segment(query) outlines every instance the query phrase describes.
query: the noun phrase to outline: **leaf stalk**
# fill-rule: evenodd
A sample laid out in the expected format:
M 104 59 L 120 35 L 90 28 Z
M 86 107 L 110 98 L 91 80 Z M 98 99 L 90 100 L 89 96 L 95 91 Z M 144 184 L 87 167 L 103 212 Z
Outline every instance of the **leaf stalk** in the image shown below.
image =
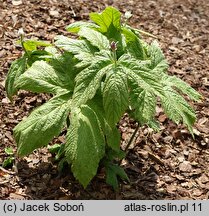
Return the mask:
M 138 123 L 129 141 L 124 151 L 127 152 L 130 146 L 131 145 L 134 138 L 140 126 L 139 123 Z
M 21 45 L 23 49 L 27 56 L 29 56 L 29 54 L 26 49 L 24 45 L 24 35 L 22 34 L 20 34 L 20 39 Z

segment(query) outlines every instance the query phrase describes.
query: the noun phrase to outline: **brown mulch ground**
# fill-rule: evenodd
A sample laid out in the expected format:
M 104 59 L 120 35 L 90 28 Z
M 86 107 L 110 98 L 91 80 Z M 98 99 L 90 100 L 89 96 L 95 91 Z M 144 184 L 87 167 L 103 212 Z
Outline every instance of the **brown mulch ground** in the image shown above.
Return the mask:
M 123 0 L 119 1 L 107 0 L 92 1 L 82 0 L 47 0 L 43 1 L 39 0 L 0 0 L 0 167 L 7 156 L 4 151 L 5 147 L 11 146 L 16 150 L 16 145 L 12 136 L 12 128 L 35 107 L 46 101 L 46 96 L 24 92 L 20 93 L 13 104 L 7 100 L 4 86 L 4 82 L 10 63 L 21 55 L 21 49 L 14 44 L 18 38 L 17 32 L 22 26 L 28 38 L 35 37 L 45 40 L 52 40 L 56 34 L 66 34 L 64 29 L 66 25 L 78 20 L 87 20 L 89 12 L 103 10 L 108 4 L 119 8 L 122 13 L 130 9 L 134 15 L 130 22 L 131 25 L 156 35 L 170 65 L 169 73 L 176 75 L 184 80 L 201 93 L 204 98 L 201 102 L 193 104 L 197 114 L 197 121 L 194 126 L 195 138 L 194 141 L 184 126 L 174 124 L 165 116 L 160 107 L 157 110 L 157 117 L 161 124 L 161 131 L 157 133 L 146 127 L 140 128 L 135 139 L 123 164 L 132 183 L 120 182 L 120 190 L 115 192 L 106 184 L 101 170 L 85 190 L 79 185 L 70 172 L 66 172 L 60 176 L 57 170 L 57 165 L 53 162 L 53 158 L 46 148 L 36 151 L 27 157 L 16 159 L 16 165 L 11 169 L 0 169 L 0 199 L 209 199 L 209 193 L 209 58 L 209 0 L 203 0 L 159 0 L 155 1 L 147 0 Z M 134 130 L 135 123 L 124 116 L 119 127 L 122 133 L 122 146 L 124 146 Z M 61 136 L 53 142 L 63 143 L 63 137 Z M 145 38 L 150 42 L 150 38 Z

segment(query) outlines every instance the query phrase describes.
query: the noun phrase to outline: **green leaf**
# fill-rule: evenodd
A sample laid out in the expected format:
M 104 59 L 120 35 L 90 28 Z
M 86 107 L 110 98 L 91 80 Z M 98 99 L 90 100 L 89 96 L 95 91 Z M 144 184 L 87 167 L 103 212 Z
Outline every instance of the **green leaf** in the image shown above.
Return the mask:
M 124 37 L 125 35 L 126 44 L 126 48 L 129 53 L 135 58 L 141 60 L 145 59 L 145 53 L 143 47 L 143 46 L 140 40 L 132 31 L 127 29 L 128 28 L 123 28 L 122 30 Z
M 13 155 L 14 154 L 13 149 L 12 147 L 6 147 L 8 148 L 4 148 L 6 149 L 4 150 L 7 155 Z
M 60 148 L 61 145 L 59 144 L 55 144 L 51 146 L 48 146 L 48 148 L 49 152 L 53 154 L 58 152 Z
M 42 47 L 52 46 L 51 45 L 49 42 L 46 41 L 36 40 L 29 39 L 31 40 L 24 40 L 23 42 L 24 48 L 28 51 L 38 50 L 37 49 L 37 47 L 41 46 Z
M 67 26 L 66 29 L 68 32 L 77 33 L 79 32 L 82 27 L 86 27 L 94 29 L 98 28 L 99 27 L 95 24 L 90 22 L 76 21 L 78 22 L 75 22 Z
M 98 26 L 99 24 L 100 28 L 96 29 L 101 32 L 108 38 L 110 42 L 115 41 L 113 42 L 117 42 L 117 56 L 120 57 L 124 52 L 123 42 L 123 38 L 121 34 L 121 16 L 120 12 L 116 9 L 112 7 L 108 7 L 101 13 L 90 13 L 90 17 L 92 21 L 94 21 Z
M 121 69 L 123 68 L 117 67 L 111 67 L 113 68 L 109 71 L 104 83 L 103 94 L 103 102 L 105 113 L 105 114 L 107 121 L 111 127 L 116 125 L 116 124 L 124 113 L 128 106 L 128 95 L 129 97 L 128 88 L 126 74 L 124 70 Z
M 65 150 L 65 144 L 61 144 L 59 149 L 55 157 L 55 161 L 56 161 L 60 160 L 63 156 L 64 158 Z M 64 159 L 66 160 L 65 157 Z
M 83 27 L 78 33 L 78 35 L 82 37 L 87 39 L 92 45 L 96 47 L 100 50 L 108 50 L 110 49 L 110 45 L 109 41 L 106 36 L 105 36 L 102 34 L 101 33 L 89 28 Z
M 164 75 L 162 81 L 162 82 L 168 86 L 173 87 L 175 87 L 183 93 L 187 95 L 193 100 L 198 101 L 201 97 L 201 95 L 189 85 L 185 82 L 177 77 L 173 76 Z
M 138 87 L 145 90 L 153 93 L 154 94 L 159 96 L 164 95 L 163 86 L 164 86 L 162 82 L 161 84 L 161 78 L 162 78 L 159 73 L 156 73 L 153 71 L 154 69 L 147 68 L 148 61 L 138 61 L 130 56 L 131 55 L 123 55 L 118 61 L 125 71 L 127 71 L 128 75 L 128 78 L 131 83 L 137 83 Z
M 117 176 L 113 169 L 111 167 L 107 167 L 109 168 L 106 168 L 106 183 L 112 186 L 115 191 L 117 191 L 119 187 L 118 182 Z
M 158 121 L 157 123 L 157 121 L 153 119 L 153 120 L 150 121 L 146 124 L 151 128 L 156 132 L 159 132 L 160 130 L 160 126 Z
M 129 81 L 132 90 L 137 89 L 139 98 L 138 101 L 142 101 L 139 107 L 141 109 L 141 105 L 145 104 L 144 108 L 141 115 L 141 120 L 140 117 L 140 109 L 137 116 L 143 123 L 149 123 L 149 122 L 154 114 L 155 100 L 156 102 L 155 96 L 159 96 L 161 98 L 162 104 L 167 114 L 174 122 L 178 123 L 181 121 L 188 126 L 189 131 L 192 133 L 192 125 L 195 120 L 195 116 L 194 112 L 184 99 L 179 95 L 172 89 L 169 81 L 164 80 L 165 74 L 165 69 L 167 68 L 167 64 L 164 59 L 164 57 L 161 52 L 159 48 L 156 44 L 153 44 L 151 49 L 151 62 L 150 64 L 145 61 L 140 62 L 126 56 L 122 56 L 119 60 L 121 65 L 125 67 L 129 74 Z M 132 100 L 132 106 L 137 107 L 137 102 L 134 106 L 134 100 Z M 132 97 L 136 96 L 136 93 L 132 92 Z M 183 89 L 183 91 L 188 93 L 188 90 Z M 139 95 L 142 90 L 143 94 Z M 175 82 L 171 85 L 175 86 Z M 146 112 L 146 107 L 149 108 Z M 178 87 L 181 86 L 177 83 Z
M 98 94 L 100 95 L 95 95 L 95 97 L 87 103 L 90 108 L 96 113 L 100 123 L 101 123 L 101 126 L 104 133 L 105 134 L 106 142 L 109 147 L 117 152 L 120 150 L 120 140 L 121 136 L 119 131 L 116 126 L 112 127 L 109 125 L 104 115 L 104 111 L 105 113 L 102 103 L 102 95 Z
M 57 168 L 59 173 L 62 173 L 66 167 L 67 165 L 68 167 L 68 163 L 66 159 L 67 158 L 62 158 L 59 162 Z
M 71 39 L 67 37 L 63 36 L 58 36 L 54 39 L 56 39 L 55 45 L 60 48 L 61 48 L 67 51 L 72 53 L 73 54 L 80 60 L 84 60 L 84 58 L 92 57 L 95 52 L 98 51 L 97 49 L 90 44 L 87 40 L 83 40 Z
M 140 123 L 142 125 L 146 123 L 148 123 L 154 118 L 156 105 L 156 97 L 152 92 L 147 89 L 143 89 L 138 86 L 138 83 L 133 81 L 131 84 L 130 98 L 131 106 L 134 111 L 134 116 Z
M 178 124 L 181 120 L 187 126 L 191 134 L 193 134 L 192 126 L 194 123 L 196 119 L 194 110 L 190 107 L 190 105 L 186 102 L 184 98 L 178 94 L 175 90 L 168 86 L 164 86 L 165 96 L 161 98 L 162 105 L 165 111 L 165 112 L 168 116 L 171 119 L 176 123 Z
M 36 61 L 40 60 L 44 60 L 48 61 L 47 60 L 52 58 L 53 56 L 45 50 L 35 50 L 27 53 L 28 55 L 27 63 L 29 67 L 30 66 Z
M 71 116 L 70 120 L 71 124 L 68 130 L 67 136 L 66 149 L 66 157 L 68 161 L 72 164 L 71 168 L 74 175 L 85 188 L 95 175 L 96 175 L 99 163 L 99 162 L 104 155 L 105 145 L 105 141 L 104 136 L 102 132 L 100 124 L 95 112 L 87 106 L 83 105 L 80 109 L 76 109 L 71 112 Z
M 120 140 L 121 136 L 119 131 L 116 126 L 114 127 L 110 127 L 107 123 L 106 126 L 105 130 L 106 140 L 109 147 L 116 151 L 119 151 L 120 149 Z
M 45 146 L 52 140 L 54 136 L 58 136 L 60 132 L 64 126 L 70 109 L 70 105 L 69 94 L 60 95 L 53 98 L 43 105 L 36 109 L 25 119 L 17 125 L 14 129 L 14 134 L 18 147 L 18 154 L 22 156 L 26 155 L 30 153 L 35 149 Z
M 13 157 L 10 157 L 6 158 L 3 162 L 2 167 L 6 168 L 7 167 L 11 167 L 12 166 L 14 161 L 15 161 L 15 158 Z
M 90 66 L 79 73 L 75 78 L 76 84 L 73 95 L 73 104 L 76 106 L 86 103 L 89 99 L 93 98 L 96 93 L 97 89 L 100 87 L 103 76 L 110 70 L 112 61 L 108 58 L 109 57 L 101 54 L 103 53 L 98 53 L 94 60 Z
M 117 165 L 113 165 L 113 169 L 117 175 L 118 176 L 123 180 L 124 180 L 129 182 L 129 179 L 123 168 Z
M 55 56 L 59 54 L 58 49 L 53 46 L 47 46 L 49 47 L 45 47 L 44 51 L 45 51 L 49 54 L 54 57 Z
M 126 157 L 126 153 L 122 150 L 120 149 L 116 151 L 112 149 L 108 149 L 106 152 L 106 156 L 108 161 L 119 160 L 121 160 Z
M 168 64 L 163 54 L 162 50 L 161 50 L 157 41 L 153 41 L 149 47 L 148 45 L 148 54 L 150 58 L 151 62 L 151 64 L 149 66 L 150 69 L 152 69 L 153 73 L 160 74 L 158 75 L 163 76 L 166 71 L 168 67 Z
M 113 187 L 113 189 L 117 191 L 118 189 L 118 181 L 117 177 L 119 177 L 123 180 L 125 180 L 129 182 L 129 179 L 123 168 L 117 165 L 113 164 L 108 164 L 108 166 L 106 168 L 106 182 Z
M 52 66 L 62 83 L 61 87 L 69 90 L 73 90 L 75 85 L 75 77 L 79 71 L 76 67 L 76 65 L 78 61 L 74 59 L 72 54 L 67 52 L 64 52 L 63 54 L 52 59 L 51 58 L 50 65 Z
M 36 61 L 30 68 L 17 79 L 15 85 L 16 89 L 21 89 L 28 90 L 34 92 L 39 92 L 52 93 L 56 94 L 60 92 L 60 93 L 64 91 L 72 91 L 72 87 L 64 82 L 63 81 L 64 78 L 62 74 L 57 71 L 50 65 L 44 61 Z
M 20 58 L 14 61 L 11 66 L 7 75 L 5 86 L 6 91 L 9 99 L 12 100 L 12 96 L 16 94 L 18 89 L 17 88 L 15 85 L 16 83 L 16 81 L 20 75 L 24 73 L 26 69 L 26 65 L 27 59 L 25 55 Z
M 93 12 L 94 13 L 90 13 L 90 19 L 96 23 L 96 24 L 100 26 L 100 31 L 104 33 L 109 31 L 109 30 L 113 25 L 116 29 L 120 29 L 121 27 L 120 21 L 121 17 L 121 15 L 119 11 L 113 7 L 107 7 L 101 14 Z

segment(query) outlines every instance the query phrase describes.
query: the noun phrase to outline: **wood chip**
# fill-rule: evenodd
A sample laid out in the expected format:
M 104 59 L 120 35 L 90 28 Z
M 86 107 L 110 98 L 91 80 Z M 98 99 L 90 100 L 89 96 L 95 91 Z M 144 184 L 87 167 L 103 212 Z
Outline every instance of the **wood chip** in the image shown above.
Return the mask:
M 192 168 L 192 167 L 189 161 L 182 161 L 184 162 L 180 163 L 179 168 L 180 171 L 185 172 L 191 172 Z
M 23 3 L 22 0 L 12 0 L 12 4 L 15 6 L 18 6 L 22 4 Z

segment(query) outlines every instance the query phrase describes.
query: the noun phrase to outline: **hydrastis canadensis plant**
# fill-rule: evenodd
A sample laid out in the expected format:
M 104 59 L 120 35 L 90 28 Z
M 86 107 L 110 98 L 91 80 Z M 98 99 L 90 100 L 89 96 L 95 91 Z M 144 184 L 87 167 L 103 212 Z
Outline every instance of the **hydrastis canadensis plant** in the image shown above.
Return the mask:
M 126 155 L 120 148 L 120 133 L 116 125 L 126 112 L 137 121 L 140 126 L 145 124 L 156 129 L 158 125 L 155 119 L 156 102 L 159 100 L 167 116 L 176 123 L 183 122 L 192 134 L 192 126 L 195 121 L 195 112 L 181 95 L 187 95 L 193 100 L 197 100 L 201 97 L 197 92 L 182 80 L 174 76 L 170 76 L 166 73 L 168 64 L 156 40 L 149 44 L 144 41 L 141 36 L 144 32 L 131 27 L 126 23 L 132 14 L 126 13 L 122 21 L 120 12 L 112 7 L 108 7 L 101 13 L 90 13 L 90 22 L 77 21 L 66 27 L 67 31 L 77 35 L 77 40 L 64 36 L 56 36 L 54 45 L 48 42 L 25 39 L 23 33 L 20 32 L 20 42 L 24 51 L 23 55 L 12 63 L 6 79 L 6 88 L 7 94 L 10 99 L 21 89 L 39 93 L 48 93 L 54 96 L 49 101 L 32 111 L 30 115 L 14 128 L 14 135 L 18 148 L 18 155 L 23 156 L 29 154 L 34 150 L 46 145 L 64 130 L 66 131 L 66 141 L 61 147 L 64 161 L 68 163 L 74 176 L 85 188 L 97 173 L 99 165 L 105 167 L 106 173 L 106 181 L 116 189 L 118 188 L 118 177 L 128 181 L 127 176 L 118 162 Z

